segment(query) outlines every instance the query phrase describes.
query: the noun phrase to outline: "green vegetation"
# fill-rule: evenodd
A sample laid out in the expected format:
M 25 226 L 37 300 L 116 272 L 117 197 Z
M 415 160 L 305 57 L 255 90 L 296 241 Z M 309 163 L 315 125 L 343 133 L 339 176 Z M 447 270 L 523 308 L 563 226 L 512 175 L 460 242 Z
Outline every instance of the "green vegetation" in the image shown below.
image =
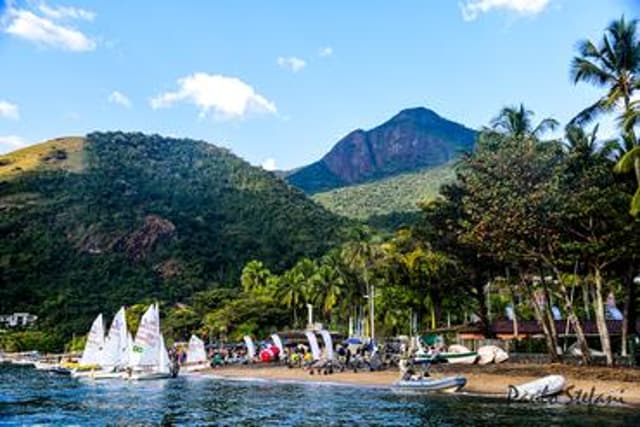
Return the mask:
M 380 336 L 413 333 L 468 321 L 471 313 L 478 315 L 487 337 L 493 336 L 492 323 L 510 304 L 515 312 L 514 330 L 521 320 L 536 320 L 543 328 L 546 349 L 554 360 L 561 360 L 551 305 L 558 305 L 577 338 L 584 364 L 591 363 L 585 331 L 585 319 L 595 319 L 600 345 L 610 366 L 616 349 L 607 329 L 604 302 L 610 295 L 623 304 L 622 354 L 635 329 L 638 300 L 634 278 L 640 274 L 640 220 L 633 216 L 638 183 L 634 175 L 638 142 L 633 129 L 637 104 L 629 101 L 620 118 L 620 138 L 609 141 L 598 140 L 598 127 L 581 126 L 585 119 L 607 111 L 622 89 L 615 87 L 623 80 L 630 100 L 639 92 L 640 61 L 631 61 L 629 49 L 640 55 L 636 24 L 622 19 L 610 25 L 602 48 L 583 44 L 574 63 L 575 80 L 600 81 L 608 90 L 607 98 L 582 112 L 566 127 L 562 139 L 544 139 L 546 132 L 558 125 L 554 119 L 534 120 L 534 114 L 522 105 L 505 107 L 478 136 L 475 151 L 464 155 L 448 173 L 455 173 L 456 180 L 445 179 L 439 197 L 423 202 L 410 225 L 390 233 L 345 223 L 268 173 L 251 167 L 226 151 L 206 144 L 137 134 L 90 134 L 85 144 L 85 166 L 82 172 L 36 168 L 0 183 L 0 274 L 6 285 L 0 288 L 0 310 L 29 310 L 41 316 L 40 330 L 2 336 L 4 345 L 24 349 L 41 339 L 68 343 L 72 332 L 85 331 L 96 312 L 114 312 L 121 303 L 130 304 L 128 319 L 132 328 L 149 301 L 159 299 L 168 340 L 184 340 L 194 331 L 234 341 L 247 334 L 263 337 L 275 330 L 304 327 L 308 304 L 313 307 L 316 320 L 344 333 L 352 320 L 359 321 L 364 333 Z M 607 54 L 619 62 L 605 75 L 583 61 Z M 399 192 L 390 180 L 369 193 L 391 198 Z M 397 211 L 372 211 L 369 220 L 382 221 L 397 215 Z M 352 211 L 356 217 L 365 218 L 365 207 Z M 610 68 L 608 56 L 602 63 Z
M 322 193 L 316 193 L 311 198 L 334 213 L 351 218 L 365 220 L 373 216 L 386 216 L 396 213 L 419 211 L 419 203 L 431 201 L 437 197 L 440 187 L 455 180 L 455 173 L 451 164 L 447 164 L 438 167 L 421 171 L 408 173 L 365 184 L 350 186 Z
M 38 328 L 56 338 L 60 346 L 74 334 L 86 331 L 96 313 L 114 314 L 119 306 L 161 300 L 169 307 L 178 302 L 187 301 L 198 291 L 236 286 L 244 263 L 257 257 L 275 271 L 282 271 L 294 264 L 301 256 L 319 256 L 339 241 L 344 223 L 268 172 L 253 167 L 225 150 L 203 142 L 115 132 L 90 134 L 84 139 L 77 138 L 53 141 L 2 157 L 8 168 L 20 163 L 21 173 L 8 172 L 0 183 L 0 313 L 27 311 L 39 315 Z M 176 313 L 184 324 L 189 317 Z M 52 161 L 48 154 L 53 152 L 57 159 Z M 180 331 L 180 321 L 174 327 Z

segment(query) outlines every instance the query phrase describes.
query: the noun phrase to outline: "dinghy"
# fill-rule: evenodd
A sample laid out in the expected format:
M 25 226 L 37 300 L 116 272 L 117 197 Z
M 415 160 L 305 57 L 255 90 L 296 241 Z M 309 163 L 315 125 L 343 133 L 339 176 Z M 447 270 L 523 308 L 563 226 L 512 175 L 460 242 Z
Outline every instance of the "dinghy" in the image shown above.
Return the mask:
M 89 377 L 92 379 L 108 379 L 121 378 L 128 364 L 129 359 L 128 348 L 128 333 L 127 329 L 125 308 L 121 307 L 119 311 L 115 315 L 106 338 L 104 348 L 101 354 L 101 370 L 93 371 Z
M 104 345 L 104 327 L 102 314 L 99 314 L 94 321 L 89 332 L 83 353 L 80 361 L 77 367 L 72 371 L 71 376 L 75 378 L 90 376 L 93 372 L 101 369 L 100 362 L 101 364 L 102 353 Z
M 187 356 L 185 364 L 181 366 L 181 370 L 188 372 L 194 372 L 206 369 L 210 367 L 206 354 L 204 342 L 196 336 L 192 335 L 189 341 L 187 351 Z
M 522 400 L 529 401 L 534 399 L 553 396 L 561 392 L 564 388 L 566 381 L 564 377 L 560 375 L 549 375 L 534 381 L 515 386 L 509 386 L 507 394 L 508 399 L 513 400 Z
M 436 378 L 424 377 L 419 379 L 401 380 L 398 381 L 393 384 L 393 388 L 402 390 L 423 391 L 437 391 L 454 392 L 458 391 L 466 385 L 466 378 L 459 376 L 450 376 L 452 377 Z
M 509 357 L 507 353 L 504 350 L 497 346 L 491 345 L 485 345 L 487 346 L 482 346 L 477 350 L 478 356 L 477 364 L 481 365 L 485 365 L 493 362 L 497 364 L 506 361 Z
M 439 357 L 447 360 L 448 363 L 453 364 L 474 364 L 478 356 L 478 352 L 473 352 L 467 348 L 461 345 L 450 345 L 447 352 L 440 353 Z
M 504 350 L 498 347 L 497 347 L 495 355 L 494 362 L 495 363 L 497 364 L 502 363 L 509 359 L 509 357 L 508 353 Z
M 159 311 L 156 304 L 152 304 L 145 313 L 142 318 L 132 348 L 129 359 L 129 364 L 125 378 L 131 380 L 147 380 L 168 378 L 172 376 L 171 369 L 171 365 L 163 337 L 160 331 Z

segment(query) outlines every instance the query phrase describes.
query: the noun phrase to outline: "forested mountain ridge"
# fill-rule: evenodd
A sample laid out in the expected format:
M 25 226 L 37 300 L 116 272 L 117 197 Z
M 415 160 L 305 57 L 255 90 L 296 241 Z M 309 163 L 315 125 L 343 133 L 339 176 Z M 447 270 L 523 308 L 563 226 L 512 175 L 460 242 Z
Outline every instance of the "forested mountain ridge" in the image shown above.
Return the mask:
M 445 164 L 461 154 L 472 149 L 476 136 L 476 132 L 459 124 L 441 117 L 431 110 L 422 107 L 403 110 L 385 123 L 368 131 L 360 129 L 353 131 L 339 141 L 322 159 L 307 166 L 291 172 L 286 178 L 289 183 L 311 194 L 355 184 L 367 182 L 407 172 L 420 170 Z
M 276 272 L 290 267 L 300 256 L 319 256 L 340 240 L 343 220 L 327 211 L 270 173 L 250 165 L 226 150 L 204 142 L 135 133 L 109 132 L 88 134 L 86 138 L 59 139 L 0 157 L 0 279 L 0 312 L 28 311 L 39 315 L 41 327 L 49 327 L 53 334 L 64 336 L 84 331 L 97 311 L 115 311 L 118 306 L 155 298 L 168 302 L 182 301 L 198 291 L 223 286 L 237 286 L 241 270 L 250 259 L 259 259 Z
M 419 211 L 419 203 L 431 201 L 438 197 L 440 187 L 444 184 L 454 182 L 456 178 L 453 163 L 443 165 L 418 171 L 406 173 L 370 182 L 345 187 L 319 193 L 313 194 L 311 198 L 334 213 L 347 217 L 362 220 L 366 220 L 372 217 L 378 217 L 396 214 L 401 214 Z

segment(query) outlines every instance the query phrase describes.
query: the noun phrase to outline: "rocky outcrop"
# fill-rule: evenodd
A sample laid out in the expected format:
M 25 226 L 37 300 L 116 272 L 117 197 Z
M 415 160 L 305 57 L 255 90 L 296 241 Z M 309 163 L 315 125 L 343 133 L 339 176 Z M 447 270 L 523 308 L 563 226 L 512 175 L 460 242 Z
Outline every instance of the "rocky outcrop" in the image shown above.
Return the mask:
M 405 109 L 385 123 L 369 131 L 359 129 L 352 132 L 343 138 L 319 161 L 295 171 L 287 176 L 288 182 L 308 193 L 314 193 L 330 189 L 373 180 L 406 172 L 438 166 L 443 164 L 458 156 L 462 152 L 472 150 L 475 139 L 476 132 L 457 123 L 444 119 L 432 111 L 425 108 Z
M 155 215 L 147 215 L 144 220 L 144 224 L 138 229 L 125 238 L 122 244 L 123 249 L 129 259 L 133 261 L 139 261 L 145 258 L 153 249 L 157 243 L 161 240 L 170 238 L 175 233 L 175 225 L 171 222 L 165 219 Z

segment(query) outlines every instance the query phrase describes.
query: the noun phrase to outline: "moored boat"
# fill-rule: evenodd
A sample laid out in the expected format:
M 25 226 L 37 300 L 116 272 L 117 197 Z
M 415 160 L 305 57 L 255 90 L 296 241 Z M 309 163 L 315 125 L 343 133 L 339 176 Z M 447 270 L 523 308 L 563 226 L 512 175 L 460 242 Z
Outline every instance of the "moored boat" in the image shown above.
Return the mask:
M 102 314 L 99 314 L 94 321 L 89 332 L 83 353 L 77 367 L 72 371 L 71 375 L 75 378 L 89 376 L 95 371 L 100 370 L 102 366 L 100 366 L 105 337 L 104 334 L 104 326 Z
M 187 355 L 186 362 L 180 367 L 180 371 L 193 372 L 201 371 L 210 367 L 208 362 L 204 343 L 201 339 L 194 335 L 192 335 L 189 341 L 187 349 Z
M 459 376 L 452 376 L 448 377 L 438 378 L 425 377 L 418 379 L 399 380 L 393 384 L 393 388 L 418 391 L 437 391 L 456 392 L 463 388 L 466 384 L 466 378 Z
M 131 380 L 149 380 L 169 378 L 173 376 L 171 365 L 163 337 L 160 331 L 159 309 L 156 304 L 152 304 L 145 313 L 142 318 L 129 357 L 129 362 L 124 378 Z
M 549 375 L 542 378 L 526 383 L 514 386 L 513 385 L 509 386 L 507 394 L 510 400 L 532 400 L 537 398 L 541 398 L 553 396 L 563 391 L 566 381 L 564 377 L 560 375 Z

